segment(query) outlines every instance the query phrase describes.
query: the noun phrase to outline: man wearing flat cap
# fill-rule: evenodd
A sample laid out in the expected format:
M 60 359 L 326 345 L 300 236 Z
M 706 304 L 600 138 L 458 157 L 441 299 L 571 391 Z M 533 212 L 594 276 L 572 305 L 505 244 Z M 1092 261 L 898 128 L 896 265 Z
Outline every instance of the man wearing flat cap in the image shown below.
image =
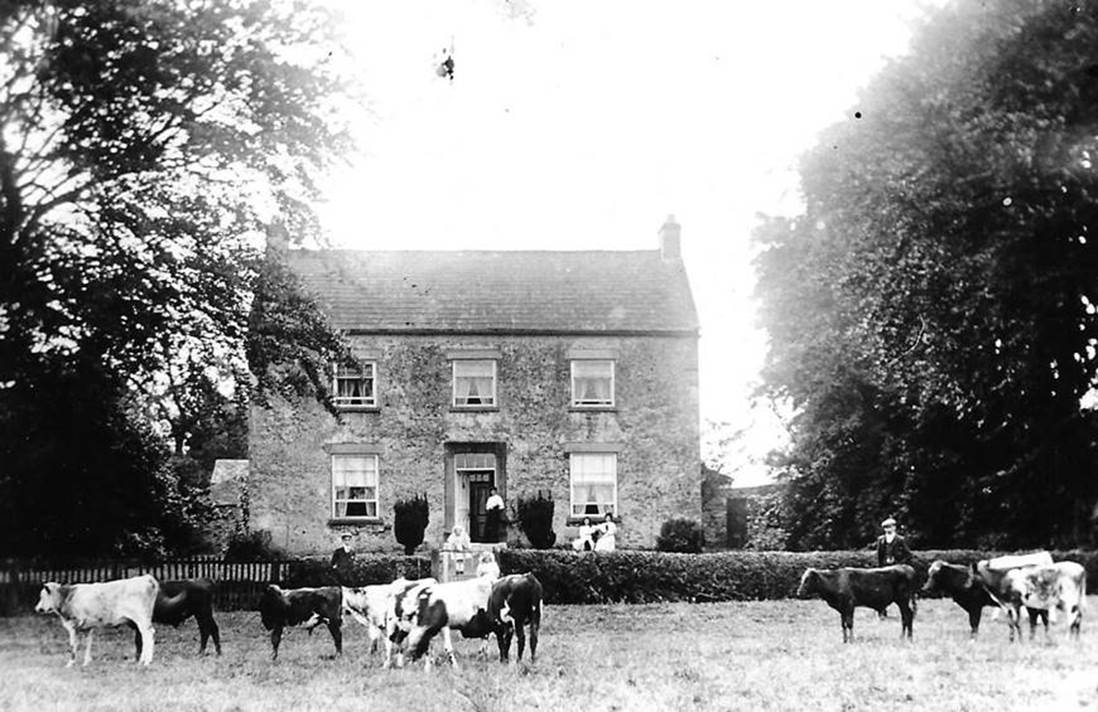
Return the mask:
M 884 533 L 877 538 L 876 547 L 878 566 L 888 566 L 896 564 L 911 564 L 913 557 L 903 537 L 897 533 L 897 524 L 895 518 L 889 517 L 882 522 L 881 526 Z
M 337 571 L 337 577 L 340 581 L 341 585 L 348 585 L 349 575 L 354 563 L 354 551 L 352 547 L 352 534 L 346 532 L 341 535 L 341 546 L 333 552 L 331 560 L 331 567 Z

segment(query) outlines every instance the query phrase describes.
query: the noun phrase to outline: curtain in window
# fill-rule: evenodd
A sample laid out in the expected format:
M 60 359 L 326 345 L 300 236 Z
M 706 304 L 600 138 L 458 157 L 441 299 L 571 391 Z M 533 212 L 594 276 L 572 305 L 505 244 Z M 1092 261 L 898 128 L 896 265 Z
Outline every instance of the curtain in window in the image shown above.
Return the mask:
M 493 397 L 494 362 L 490 360 L 460 360 L 454 362 L 455 389 L 455 403 L 460 405 L 471 404 L 492 404 Z
M 613 402 L 612 389 L 612 361 L 592 361 L 578 360 L 573 362 L 573 398 L 576 403 L 589 404 L 609 404 Z
M 374 397 L 373 388 L 373 364 L 363 364 L 359 366 L 338 365 L 336 370 L 335 397 L 336 401 L 346 404 L 368 404 L 372 402 Z
M 342 455 L 334 455 L 332 463 L 334 512 L 335 517 L 362 516 L 377 516 L 377 493 L 378 477 L 376 456 Z
M 616 499 L 616 453 L 573 453 L 571 457 L 572 515 L 601 515 L 614 510 Z

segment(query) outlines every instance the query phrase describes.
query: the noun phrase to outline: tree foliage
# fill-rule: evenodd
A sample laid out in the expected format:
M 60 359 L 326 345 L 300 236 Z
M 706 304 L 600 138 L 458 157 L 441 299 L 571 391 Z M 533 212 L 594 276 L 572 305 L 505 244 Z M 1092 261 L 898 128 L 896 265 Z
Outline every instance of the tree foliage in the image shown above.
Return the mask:
M 849 119 L 828 129 L 801 162 L 805 212 L 794 219 L 768 218 L 760 227 L 759 292 L 772 341 L 765 377 L 770 396 L 790 399 L 797 409 L 792 446 L 784 461 L 791 543 L 801 546 L 860 546 L 870 541 L 877 522 L 891 512 L 904 518 L 919 545 L 1032 546 L 1076 542 L 1095 494 L 1098 431 L 1094 412 L 1080 406 L 1096 383 L 1098 254 L 1089 227 L 1098 216 L 1098 185 L 1093 164 L 1098 148 L 1098 8 L 1054 1 L 1004 0 L 998 3 L 954 2 L 918 31 L 909 57 L 891 63 L 863 92 Z
M 117 437 L 137 437 L 146 422 L 156 423 L 178 456 L 209 441 L 210 418 L 221 411 L 239 409 L 250 381 L 245 346 L 255 288 L 268 260 L 261 247 L 267 225 L 276 224 L 298 239 L 316 238 L 317 224 L 311 206 L 318 196 L 317 177 L 350 147 L 332 98 L 348 88 L 327 57 L 339 47 L 326 12 L 305 3 L 270 0 L 111 0 L 92 2 L 38 1 L 0 4 L 0 238 L 0 413 L 34 406 L 25 389 L 52 388 L 54 379 L 78 380 L 75 363 L 91 364 L 111 387 L 105 392 L 130 414 L 110 421 L 122 428 Z M 0 477 L 8 487 L 25 487 L 43 468 L 29 459 L 22 470 L 6 469 Z M 68 406 L 41 401 L 42 423 Z M 33 525 L 39 514 L 29 509 L 20 525 Z M 86 471 L 92 481 L 110 474 Z

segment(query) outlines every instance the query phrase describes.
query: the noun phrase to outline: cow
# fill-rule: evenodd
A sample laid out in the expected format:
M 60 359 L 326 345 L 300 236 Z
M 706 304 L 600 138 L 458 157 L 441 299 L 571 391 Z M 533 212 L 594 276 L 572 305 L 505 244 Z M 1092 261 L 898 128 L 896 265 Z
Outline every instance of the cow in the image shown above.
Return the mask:
M 160 582 L 160 589 L 156 599 L 152 620 L 156 623 L 178 627 L 189 618 L 193 616 L 197 622 L 200 634 L 199 655 L 205 654 L 208 640 L 212 639 L 217 655 L 221 656 L 221 647 L 218 627 L 213 617 L 213 595 L 214 583 L 208 579 L 186 579 Z M 141 655 L 142 645 L 140 633 L 135 631 L 135 643 L 137 655 Z
M 406 642 L 413 660 L 424 657 L 434 636 L 441 631 L 445 653 L 455 670 L 458 666 L 454 655 L 450 630 L 460 631 L 465 638 L 485 638 L 495 630 L 488 614 L 488 605 L 494 582 L 491 576 L 479 576 L 471 579 L 435 584 L 421 589 L 418 594 L 414 611 L 406 618 L 411 623 Z M 428 655 L 424 666 L 430 669 L 431 661 Z
M 278 586 L 271 584 L 264 592 L 259 603 L 262 625 L 271 632 L 272 660 L 276 660 L 284 627 L 313 623 L 317 621 L 326 623 L 333 640 L 337 655 L 342 654 L 342 589 L 338 586 L 315 588 L 282 589 Z
M 1030 610 L 1030 638 L 1034 637 L 1037 619 L 1033 611 L 1041 611 L 1045 624 L 1046 636 L 1048 631 L 1048 614 L 1057 609 L 1065 610 L 1069 618 L 1069 636 L 1079 637 L 1086 592 L 1086 570 L 1076 562 L 1064 561 L 1049 565 L 1025 566 L 1018 568 L 1003 569 L 992 565 L 995 560 L 982 560 L 973 566 L 973 573 L 979 580 L 993 600 L 1007 613 L 1009 626 L 1009 640 L 1022 642 L 1020 615 L 1023 605 Z
M 529 626 L 531 663 L 535 661 L 543 598 L 543 589 L 537 578 L 531 573 L 509 575 L 498 579 L 493 584 L 488 603 L 488 615 L 495 632 L 500 654 L 500 662 L 508 662 L 512 636 L 517 637 L 517 659 L 521 661 L 525 645 L 525 626 Z
M 370 641 L 370 653 L 377 652 L 379 640 L 386 636 L 387 613 L 394 590 L 392 584 L 383 584 L 360 587 L 342 587 L 342 610 L 345 615 L 349 615 L 367 628 L 367 634 Z
M 796 595 L 802 598 L 818 595 L 831 607 L 840 613 L 844 644 L 853 640 L 854 607 L 868 607 L 879 611 L 895 602 L 900 609 L 902 625 L 901 638 L 912 639 L 915 609 L 916 577 L 914 568 L 909 565 L 902 564 L 876 568 L 842 568 L 830 570 L 808 568 L 803 575 Z
M 970 641 L 976 639 L 984 607 L 1000 607 L 999 602 L 990 595 L 987 589 L 976 575 L 972 567 L 952 564 L 937 559 L 930 565 L 926 582 L 920 592 L 926 594 L 940 593 L 949 596 L 968 613 L 970 625 Z M 1039 619 L 1043 620 L 1046 630 L 1048 626 L 1048 611 L 1034 608 L 1027 608 L 1031 626 L 1031 638 Z
M 43 584 L 35 611 L 42 614 L 55 613 L 70 636 L 70 658 L 66 666 L 70 667 L 75 663 L 77 647 L 77 632 L 85 632 L 86 646 L 83 665 L 89 665 L 93 632 L 95 628 L 129 625 L 135 627 L 143 644 L 136 661 L 147 666 L 152 662 L 154 645 L 153 612 L 159 589 L 157 581 L 150 574 L 102 583 L 73 584 L 67 585 L 51 582 Z
M 385 660 L 383 667 L 389 668 L 393 663 L 395 650 L 396 665 L 402 668 L 404 661 L 404 644 L 414 624 L 418 605 L 419 594 L 428 587 L 437 584 L 437 580 L 430 577 L 416 580 L 399 578 L 390 584 L 385 611 Z

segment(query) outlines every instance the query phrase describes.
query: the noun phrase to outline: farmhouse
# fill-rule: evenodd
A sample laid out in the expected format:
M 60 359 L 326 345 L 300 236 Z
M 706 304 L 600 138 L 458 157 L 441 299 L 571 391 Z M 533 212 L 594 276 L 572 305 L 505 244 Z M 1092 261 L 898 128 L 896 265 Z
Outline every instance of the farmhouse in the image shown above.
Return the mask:
M 355 533 L 359 549 L 394 549 L 393 504 L 399 499 L 425 494 L 431 511 L 425 542 L 439 544 L 456 523 L 464 525 L 474 541 L 484 541 L 488 489 L 497 488 L 513 521 L 518 499 L 542 494 L 554 498 L 557 541 L 573 536 L 585 516 L 599 523 L 609 511 L 620 517 L 618 545 L 653 548 L 661 523 L 674 515 L 701 519 L 697 347 L 699 326 L 680 252 L 680 226 L 670 217 L 660 230 L 658 249 L 639 251 L 286 251 L 286 260 L 351 345 L 355 364 L 331 368 L 338 419 L 312 400 L 275 400 L 250 412 L 249 510 L 251 528 L 271 531 L 273 541 L 293 553 L 323 552 L 343 530 Z

